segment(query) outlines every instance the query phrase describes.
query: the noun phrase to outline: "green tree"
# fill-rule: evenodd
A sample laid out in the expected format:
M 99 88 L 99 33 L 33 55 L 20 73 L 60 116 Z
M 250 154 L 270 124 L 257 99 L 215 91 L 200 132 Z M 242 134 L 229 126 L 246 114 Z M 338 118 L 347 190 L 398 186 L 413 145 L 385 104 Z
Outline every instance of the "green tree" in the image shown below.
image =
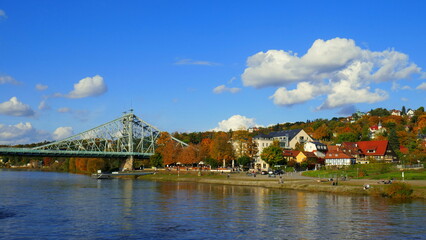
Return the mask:
M 279 164 L 285 165 L 285 158 L 284 158 L 282 149 L 280 147 L 273 145 L 271 145 L 262 150 L 261 157 L 261 158 L 271 166 Z
M 402 106 L 402 107 L 401 111 L 402 115 L 406 115 L 406 110 L 405 106 Z
M 150 162 L 151 166 L 156 167 L 162 167 L 163 165 L 162 155 L 161 154 L 157 152 L 158 153 L 156 153 L 150 157 Z
M 373 116 L 377 116 L 382 117 L 391 115 L 390 114 L 390 113 L 387 109 L 381 108 L 377 108 L 375 109 L 370 111 L 370 115 Z
M 213 168 L 217 168 L 219 165 L 219 161 L 216 160 L 216 159 L 209 157 L 208 157 L 205 160 L 204 159 L 205 163 L 209 165 Z
M 394 151 L 399 151 L 399 148 L 400 144 L 398 136 L 397 136 L 395 128 L 393 127 L 392 129 L 391 127 L 388 137 L 389 144 Z
M 244 166 L 249 166 L 251 162 L 251 158 L 247 156 L 242 156 L 238 158 L 237 161 L 239 165 Z
M 359 137 L 358 135 L 352 132 L 345 132 L 347 133 L 342 133 L 338 135 L 335 142 L 337 143 L 348 142 L 354 142 L 358 141 Z

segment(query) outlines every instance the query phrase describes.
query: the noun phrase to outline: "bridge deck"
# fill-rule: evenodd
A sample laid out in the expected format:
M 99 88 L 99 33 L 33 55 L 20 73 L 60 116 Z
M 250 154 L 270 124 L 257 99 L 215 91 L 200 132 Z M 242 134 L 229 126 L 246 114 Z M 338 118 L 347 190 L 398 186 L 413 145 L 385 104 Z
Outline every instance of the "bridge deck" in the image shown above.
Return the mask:
M 57 150 L 42 150 L 38 149 L 20 148 L 0 148 L 0 155 L 6 155 L 29 156 L 47 156 L 70 157 L 74 156 L 87 157 L 121 157 L 123 158 L 131 156 L 138 157 L 147 158 L 154 154 L 150 153 L 130 152 L 107 152 L 85 151 L 79 151 Z

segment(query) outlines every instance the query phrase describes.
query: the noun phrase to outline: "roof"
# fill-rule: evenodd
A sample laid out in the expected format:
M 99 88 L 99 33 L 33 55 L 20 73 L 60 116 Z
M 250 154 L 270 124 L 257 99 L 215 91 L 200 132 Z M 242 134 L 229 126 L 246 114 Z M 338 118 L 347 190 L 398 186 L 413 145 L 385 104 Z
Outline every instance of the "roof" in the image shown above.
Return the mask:
M 302 153 L 308 158 L 317 158 L 317 156 L 312 152 L 301 152 L 298 154 Z
M 369 156 L 383 156 L 387 153 L 386 152 L 388 145 L 388 140 L 383 140 L 379 141 L 362 141 L 356 142 L 358 146 L 358 147 L 364 155 Z
M 331 151 L 327 152 L 327 153 L 325 157 L 325 159 L 353 159 L 355 158 L 351 156 L 344 153 L 340 151 Z
M 268 134 L 260 134 L 254 137 L 255 138 L 273 138 L 287 136 L 289 140 L 293 139 L 302 129 L 294 129 L 292 130 L 288 130 L 282 131 L 272 132 Z
M 293 150 L 283 150 L 283 155 L 286 157 L 296 157 L 300 152 L 301 151 Z

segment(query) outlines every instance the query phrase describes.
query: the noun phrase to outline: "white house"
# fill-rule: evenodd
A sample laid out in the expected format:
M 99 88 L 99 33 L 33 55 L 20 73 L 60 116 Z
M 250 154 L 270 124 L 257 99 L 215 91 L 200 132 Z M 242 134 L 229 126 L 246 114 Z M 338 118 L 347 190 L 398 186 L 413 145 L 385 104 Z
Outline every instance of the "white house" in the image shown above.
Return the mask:
M 316 141 L 309 141 L 304 144 L 304 151 L 307 152 L 313 152 L 317 157 L 324 158 L 325 156 L 325 154 L 328 150 L 327 145 Z
M 259 155 L 256 159 L 255 166 L 262 170 L 268 170 L 270 166 L 264 161 L 260 157 L 261 152 L 262 154 L 263 149 L 271 145 L 275 141 L 279 142 L 281 148 L 286 149 L 294 149 L 297 143 L 305 143 L 309 141 L 314 141 L 303 129 L 296 129 L 292 130 L 288 130 L 284 131 L 272 132 L 268 134 L 259 134 L 252 139 L 257 143 Z

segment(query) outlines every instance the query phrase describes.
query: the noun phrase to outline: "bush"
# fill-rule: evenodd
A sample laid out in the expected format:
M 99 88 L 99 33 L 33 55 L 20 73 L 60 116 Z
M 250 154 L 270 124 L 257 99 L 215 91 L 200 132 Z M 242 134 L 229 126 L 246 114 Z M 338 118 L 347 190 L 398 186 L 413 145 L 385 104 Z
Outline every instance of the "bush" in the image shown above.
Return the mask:
M 385 197 L 388 197 L 396 199 L 406 199 L 411 198 L 413 191 L 412 187 L 408 184 L 404 183 L 394 183 L 384 188 L 382 195 Z

